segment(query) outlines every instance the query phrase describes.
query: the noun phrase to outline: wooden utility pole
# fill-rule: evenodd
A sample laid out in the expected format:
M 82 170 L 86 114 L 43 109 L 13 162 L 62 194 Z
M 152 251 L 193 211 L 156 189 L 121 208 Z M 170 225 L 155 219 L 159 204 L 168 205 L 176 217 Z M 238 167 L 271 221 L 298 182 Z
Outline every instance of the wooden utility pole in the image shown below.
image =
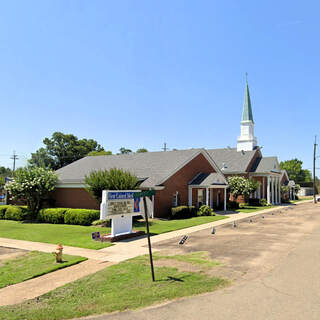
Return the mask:
M 316 154 L 317 140 L 317 136 L 315 136 L 314 148 L 313 165 L 313 193 L 314 203 L 316 203 L 316 174 L 315 176 L 316 168 Z
M 18 156 L 14 150 L 13 153 L 13 154 L 11 158 L 9 158 L 13 160 L 13 174 L 15 172 L 16 160 L 20 159 L 18 157 Z
M 166 152 L 168 150 L 167 145 L 166 141 L 165 143 L 164 141 L 164 147 L 162 148 L 164 152 L 165 151 Z

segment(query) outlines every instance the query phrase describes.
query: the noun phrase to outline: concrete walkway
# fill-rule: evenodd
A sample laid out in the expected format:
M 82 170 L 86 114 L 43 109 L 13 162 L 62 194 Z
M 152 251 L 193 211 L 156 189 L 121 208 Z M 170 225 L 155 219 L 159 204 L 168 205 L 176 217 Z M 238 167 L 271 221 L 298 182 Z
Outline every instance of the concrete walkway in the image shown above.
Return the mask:
M 88 260 L 81 263 L 49 273 L 45 275 L 13 285 L 0 289 L 0 306 L 10 305 L 19 303 L 35 298 L 55 289 L 66 284 L 74 281 L 78 279 L 96 272 L 113 264 L 109 262 L 104 262 L 93 260 Z
M 67 254 L 83 256 L 89 258 L 89 260 L 73 266 L 53 272 L 43 276 L 1 289 L 0 290 L 0 306 L 20 303 L 26 300 L 37 297 L 65 284 L 72 282 L 87 275 L 94 273 L 113 264 L 148 253 L 146 236 L 138 239 L 118 242 L 114 246 L 98 250 L 94 250 L 65 246 L 63 252 Z M 195 232 L 232 223 L 247 219 L 281 210 L 289 210 L 294 206 L 283 206 L 252 213 L 247 213 L 229 214 L 227 219 L 166 233 L 154 236 L 151 239 L 153 244 L 166 240 L 168 240 Z M 56 245 L 43 243 L 3 238 L 0 238 L 0 246 L 28 250 L 35 250 L 43 252 L 51 252 L 55 250 Z M 153 248 L 154 252 L 160 250 Z M 300 201 L 299 203 L 304 203 L 307 201 Z
M 64 246 L 64 253 L 67 254 L 81 256 L 100 261 L 106 261 L 118 263 L 131 258 L 148 253 L 146 236 L 117 242 L 112 246 L 98 250 L 86 249 L 68 246 Z M 247 219 L 266 214 L 270 214 L 281 210 L 289 210 L 297 205 L 313 201 L 311 200 L 305 200 L 292 205 L 284 205 L 270 209 L 263 210 L 251 213 L 227 213 L 228 218 L 209 223 L 178 230 L 157 235 L 151 237 L 152 244 L 154 244 L 166 240 L 172 239 L 210 228 L 216 227 L 235 222 L 239 222 L 244 219 Z M 56 249 L 56 244 L 52 244 L 4 238 L 0 238 L 0 246 L 28 250 L 34 250 L 44 252 L 52 252 Z

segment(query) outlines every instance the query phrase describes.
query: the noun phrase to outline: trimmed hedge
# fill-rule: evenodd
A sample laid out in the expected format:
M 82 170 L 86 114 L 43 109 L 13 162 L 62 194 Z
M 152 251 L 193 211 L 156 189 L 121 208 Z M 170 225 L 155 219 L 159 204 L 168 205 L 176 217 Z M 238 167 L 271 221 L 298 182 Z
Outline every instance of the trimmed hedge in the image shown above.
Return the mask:
M 197 215 L 196 210 L 194 206 L 177 206 L 179 207 L 175 207 L 171 208 L 171 213 L 170 218 L 173 219 L 184 219 L 193 217 Z
M 0 208 L 0 219 L 4 219 L 4 216 L 6 211 L 9 206 L 10 205 L 1 205 Z
M 239 203 L 236 201 L 230 201 L 228 202 L 227 203 L 227 210 L 230 210 L 239 209 Z
M 206 205 L 202 205 L 199 209 L 197 213 L 197 216 L 214 216 L 215 214 L 213 210 L 213 209 Z
M 27 220 L 30 216 L 30 215 L 27 210 L 27 208 L 18 206 L 9 205 L 6 209 L 4 213 L 4 219 L 9 220 L 20 221 Z
M 64 215 L 64 223 L 66 224 L 81 225 L 87 226 L 91 225 L 93 221 L 98 220 L 99 220 L 100 216 L 100 212 L 99 210 L 81 209 L 67 209 Z
M 38 221 L 46 223 L 57 224 L 64 224 L 64 216 L 65 212 L 69 209 L 65 208 L 44 208 L 46 209 L 41 209 L 37 217 Z

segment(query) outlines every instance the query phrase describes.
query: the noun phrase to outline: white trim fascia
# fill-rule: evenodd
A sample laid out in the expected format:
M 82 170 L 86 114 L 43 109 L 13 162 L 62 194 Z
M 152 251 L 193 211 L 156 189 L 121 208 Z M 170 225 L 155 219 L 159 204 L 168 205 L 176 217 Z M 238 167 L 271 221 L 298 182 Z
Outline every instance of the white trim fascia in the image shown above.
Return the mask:
M 280 173 L 273 172 L 263 173 L 255 172 L 251 172 L 253 173 L 249 173 L 249 176 L 277 176 L 277 177 L 281 175 L 281 171 Z
M 56 188 L 85 188 L 86 186 L 85 184 L 81 183 L 58 183 L 56 186 Z M 140 188 L 143 190 L 154 190 L 159 191 L 165 189 L 165 187 L 163 186 L 156 186 L 154 187 L 150 187 Z M 122 189 L 121 191 L 123 191 Z
M 212 189 L 226 189 L 230 186 L 228 185 L 209 185 L 205 186 L 193 185 L 188 185 L 189 188 L 196 188 L 203 189 L 207 188 Z
M 56 188 L 85 188 L 85 184 L 81 183 L 58 183 L 56 186 Z

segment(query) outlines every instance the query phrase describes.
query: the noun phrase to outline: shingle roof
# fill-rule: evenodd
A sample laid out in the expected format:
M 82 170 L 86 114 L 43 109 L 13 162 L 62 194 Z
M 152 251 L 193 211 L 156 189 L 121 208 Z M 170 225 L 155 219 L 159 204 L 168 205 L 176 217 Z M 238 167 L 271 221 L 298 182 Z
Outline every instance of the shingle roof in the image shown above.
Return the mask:
M 226 185 L 226 183 L 221 179 L 221 175 L 216 173 L 200 173 L 188 184 L 192 185 L 196 185 L 200 187 L 204 187 L 212 185 Z
M 212 149 L 206 150 L 218 166 L 222 171 L 224 173 L 229 174 L 242 172 L 246 172 L 247 169 L 255 154 L 258 150 L 248 151 L 244 151 L 238 152 L 236 148 L 227 148 L 223 149 Z
M 187 150 L 182 150 L 163 152 L 157 152 L 137 153 L 117 155 L 95 156 L 86 157 L 72 163 L 56 171 L 59 177 L 59 183 L 83 183 L 86 175 L 95 170 L 117 168 L 127 170 L 134 174 L 141 180 L 146 180 L 140 185 L 143 187 L 150 187 L 155 186 L 161 183 L 177 169 L 185 164 L 194 156 L 202 152 L 207 152 L 203 149 L 191 149 Z
M 270 172 L 281 173 L 281 171 L 278 166 L 278 162 L 277 157 L 265 157 L 261 158 L 257 158 L 251 169 L 251 172 L 262 173 L 268 173 Z

